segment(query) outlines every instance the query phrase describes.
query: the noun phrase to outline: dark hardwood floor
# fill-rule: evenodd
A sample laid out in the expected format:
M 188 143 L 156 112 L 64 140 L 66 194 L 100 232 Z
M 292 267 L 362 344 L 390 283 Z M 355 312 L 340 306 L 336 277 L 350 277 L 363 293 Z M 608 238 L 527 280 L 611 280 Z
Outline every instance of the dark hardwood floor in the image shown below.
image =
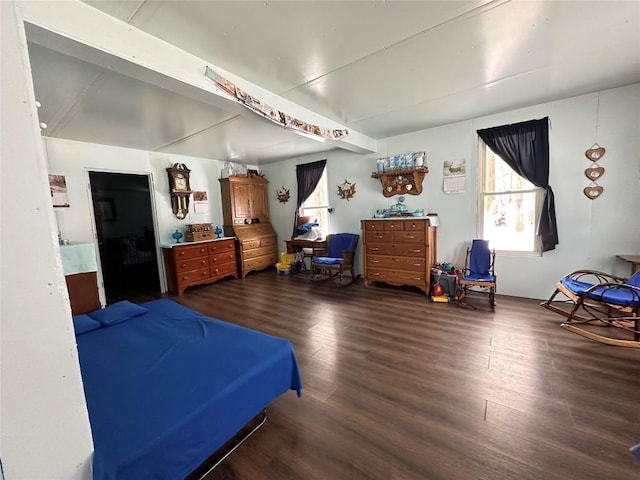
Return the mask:
M 539 301 L 498 296 L 495 312 L 490 311 L 486 296 L 469 297 L 478 310 L 464 310 L 453 304 L 432 303 L 416 290 L 378 285 L 365 288 L 361 282 L 349 287 L 312 283 L 308 275 L 282 276 L 271 270 L 188 290 L 183 297 L 171 297 L 184 305 L 217 318 L 290 339 L 294 345 L 304 384 L 302 399 L 289 391 L 269 406 L 267 423 L 212 473 L 206 480 L 239 479 L 255 480 L 306 479 L 478 479 L 497 480 L 640 479 L 640 462 L 628 450 L 640 441 L 640 350 L 601 345 L 559 328 L 562 318 L 538 306 Z

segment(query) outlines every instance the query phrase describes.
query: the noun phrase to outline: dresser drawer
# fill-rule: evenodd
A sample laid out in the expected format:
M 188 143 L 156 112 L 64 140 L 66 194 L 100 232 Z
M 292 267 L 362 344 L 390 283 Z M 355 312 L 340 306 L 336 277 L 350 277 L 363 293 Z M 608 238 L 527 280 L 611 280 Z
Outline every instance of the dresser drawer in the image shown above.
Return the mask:
M 237 274 L 237 268 L 235 262 L 233 263 L 224 263 L 211 266 L 211 277 L 225 276 L 231 274 Z
M 208 251 L 209 245 L 205 243 L 205 244 L 178 246 L 180 247 L 173 247 L 173 253 L 177 263 L 181 260 L 199 257 L 208 256 Z
M 408 231 L 413 231 L 420 230 L 424 232 L 426 230 L 427 224 L 427 220 L 404 220 L 403 225 L 403 230 Z
M 425 231 L 400 231 L 398 232 L 393 232 L 394 242 L 400 243 L 425 244 Z
M 368 231 L 379 231 L 383 230 L 383 222 L 381 221 L 367 220 L 366 221 L 362 221 L 362 227 L 363 231 L 367 232 Z
M 209 261 L 208 257 L 198 257 L 200 258 L 186 259 L 177 259 L 175 266 L 176 272 L 179 274 L 190 271 L 194 270 L 198 270 L 209 266 Z
M 259 247 L 261 248 L 256 248 L 249 250 L 243 249 L 243 259 L 247 259 L 259 257 L 271 254 L 275 254 L 273 247 Z
M 242 242 L 241 244 L 243 251 L 259 248 L 261 243 L 260 239 L 256 238 L 256 239 L 247 240 Z
M 404 221 L 400 220 L 386 220 L 382 222 L 383 224 L 383 230 L 390 231 L 396 231 L 403 230 Z
M 259 246 L 261 247 L 265 247 L 272 246 L 276 245 L 277 241 L 275 236 L 270 236 L 266 237 L 261 237 L 259 240 Z
M 212 255 L 218 254 L 222 252 L 228 252 L 230 251 L 235 252 L 235 240 L 220 240 L 218 241 L 214 241 L 209 244 L 209 254 Z
M 243 270 L 246 271 L 264 268 L 275 265 L 277 261 L 277 256 L 274 252 L 273 254 L 247 259 L 243 263 Z
M 182 285 L 196 283 L 203 280 L 207 280 L 210 276 L 210 270 L 207 266 L 207 268 L 185 272 L 177 273 L 177 280 L 179 288 Z
M 412 285 L 423 286 L 426 281 L 426 273 L 412 272 L 393 270 L 388 270 L 377 268 L 367 268 L 367 281 L 379 281 L 392 284 L 405 285 Z
M 229 252 L 223 252 L 216 255 L 209 255 L 209 266 L 212 268 L 218 265 L 227 263 L 231 263 L 235 264 L 236 255 L 234 250 Z
M 366 262 L 367 268 L 368 270 L 385 269 L 399 270 L 413 272 L 426 272 L 426 262 L 424 258 L 416 258 L 406 257 L 390 256 L 372 255 L 367 257 Z
M 364 252 L 368 255 L 389 255 L 394 256 L 417 257 L 425 257 L 425 251 L 426 249 L 424 245 L 388 244 L 367 244 Z
M 390 231 L 375 230 L 371 231 L 365 231 L 365 235 L 364 242 L 367 243 L 389 243 L 393 242 L 393 237 L 394 233 Z

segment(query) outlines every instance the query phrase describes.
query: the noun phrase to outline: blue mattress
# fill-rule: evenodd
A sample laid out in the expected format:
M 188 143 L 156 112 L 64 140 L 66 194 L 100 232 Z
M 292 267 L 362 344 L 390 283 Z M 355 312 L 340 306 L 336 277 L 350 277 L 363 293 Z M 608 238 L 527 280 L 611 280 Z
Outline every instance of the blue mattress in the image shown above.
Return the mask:
M 301 381 L 292 344 L 287 340 L 207 317 L 170 300 L 162 299 L 143 304 L 113 305 L 87 315 L 101 323 L 102 327 L 77 335 L 79 357 L 94 442 L 93 476 L 95 480 L 183 479 L 276 398 L 290 389 L 301 395 Z

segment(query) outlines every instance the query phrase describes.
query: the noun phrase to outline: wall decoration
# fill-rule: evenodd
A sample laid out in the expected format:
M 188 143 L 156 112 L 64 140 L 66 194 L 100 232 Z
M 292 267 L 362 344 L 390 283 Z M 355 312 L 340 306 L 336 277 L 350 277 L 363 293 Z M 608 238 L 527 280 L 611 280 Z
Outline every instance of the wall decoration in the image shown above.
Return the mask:
M 376 161 L 376 171 L 371 173 L 371 177 L 379 179 L 381 183 L 383 195 L 386 197 L 405 194 L 418 195 L 422 192 L 422 184 L 428 169 L 425 165 L 425 151 L 394 155 L 389 157 L 379 158 Z
M 276 195 L 278 200 L 282 203 L 286 203 L 289 201 L 290 197 L 290 190 L 285 188 L 283 185 L 281 188 L 276 191 Z
M 209 212 L 208 204 L 207 191 L 194 191 L 193 193 L 194 209 L 194 213 L 199 214 L 205 214 Z
M 604 188 L 595 182 L 604 175 L 605 169 L 599 166 L 597 162 L 601 160 L 607 150 L 596 142 L 584 152 L 587 159 L 593 162 L 584 172 L 585 176 L 592 182 L 588 186 L 583 189 L 584 195 L 591 200 L 598 198 L 603 194 Z M 600 96 L 598 93 L 597 100 L 595 122 L 595 135 L 596 141 L 598 136 L 599 114 L 599 106 Z
M 338 192 L 341 198 L 349 201 L 350 198 L 353 198 L 356 192 L 356 188 L 355 187 L 356 183 L 351 183 L 346 180 L 342 184 L 338 185 Z
M 583 189 L 583 192 L 587 198 L 593 200 L 597 198 L 603 193 L 604 189 L 602 186 L 596 186 L 598 185 L 594 186 L 588 186 Z
M 599 166 L 597 162 L 601 160 L 607 150 L 603 147 L 601 147 L 596 143 L 584 152 L 587 159 L 594 163 L 584 170 L 585 175 L 591 182 L 591 184 L 584 188 L 583 192 L 587 198 L 593 200 L 600 197 L 604 191 L 603 187 L 598 185 L 596 181 L 604 175 L 605 171 L 604 167 Z
M 206 65 L 205 72 L 205 76 L 213 81 L 217 87 L 229 95 L 233 97 L 242 105 L 256 113 L 274 122 L 294 130 L 305 133 L 331 139 L 341 139 L 347 136 L 349 133 L 347 129 L 330 129 L 307 123 L 273 108 L 264 102 L 241 89 L 237 87 L 230 81 L 219 74 Z
M 465 159 L 459 160 L 448 160 L 443 162 L 443 189 L 445 194 L 451 194 L 464 193 L 466 185 L 466 176 Z
M 67 193 L 66 180 L 64 175 L 49 175 L 50 190 L 52 201 L 54 207 L 69 207 L 68 197 Z

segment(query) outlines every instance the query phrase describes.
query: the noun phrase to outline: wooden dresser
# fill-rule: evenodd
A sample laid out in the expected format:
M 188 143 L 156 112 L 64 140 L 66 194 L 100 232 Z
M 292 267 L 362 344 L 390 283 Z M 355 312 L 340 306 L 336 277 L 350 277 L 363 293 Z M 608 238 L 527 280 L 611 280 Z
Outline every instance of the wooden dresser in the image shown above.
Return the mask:
M 274 266 L 277 261 L 278 254 L 277 249 L 277 236 L 270 222 L 252 225 L 239 225 L 233 226 L 233 232 L 237 236 L 239 243 L 241 277 L 244 278 L 250 271 L 263 269 Z
M 251 271 L 264 269 L 275 265 L 278 260 L 277 241 L 277 236 L 269 220 L 267 188 L 268 181 L 260 176 L 248 177 L 244 175 L 234 175 L 220 180 L 223 215 L 223 231 L 225 236 L 237 236 L 239 243 L 239 257 L 240 273 L 243 278 Z
M 187 287 L 201 284 L 212 283 L 226 277 L 238 278 L 238 271 L 235 238 L 223 238 L 213 240 L 197 242 L 175 244 L 171 246 L 163 247 L 163 253 L 167 279 L 168 289 L 181 296 Z
M 428 296 L 430 289 L 430 270 L 432 265 L 436 263 L 437 253 L 437 227 L 430 227 L 427 218 L 410 218 L 373 219 L 362 220 L 361 224 L 363 236 L 363 261 L 365 286 L 374 281 L 379 281 L 394 285 L 409 285 L 418 287 Z

